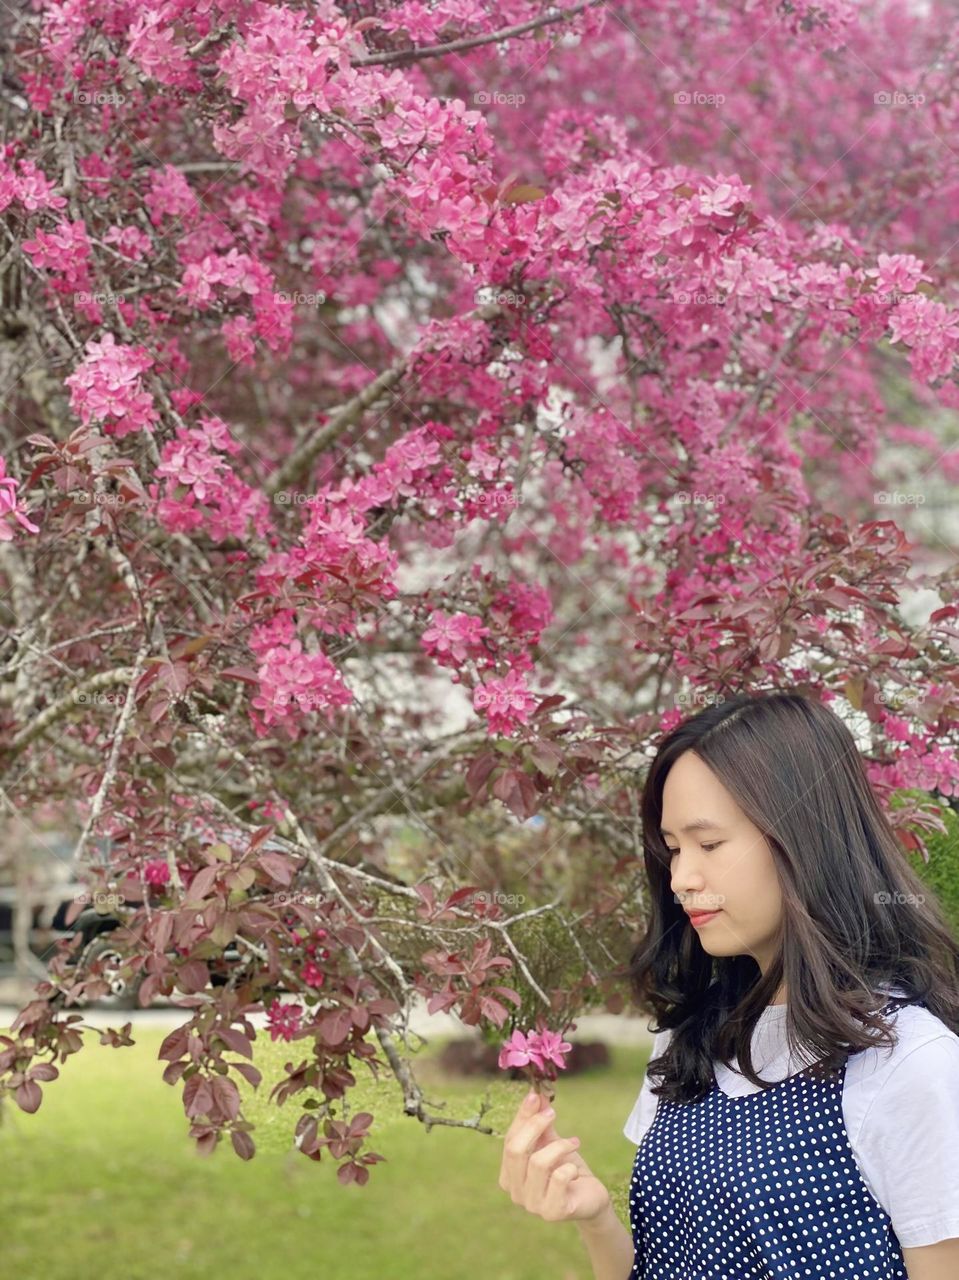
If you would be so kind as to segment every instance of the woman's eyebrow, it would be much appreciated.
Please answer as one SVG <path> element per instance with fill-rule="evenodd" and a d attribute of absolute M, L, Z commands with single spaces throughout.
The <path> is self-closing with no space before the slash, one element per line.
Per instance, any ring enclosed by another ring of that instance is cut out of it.
<path fill-rule="evenodd" d="M 687 833 L 704 829 L 717 830 L 721 829 L 721 825 L 707 818 L 697 818 L 686 824 L 680 829 L 682 833 Z M 662 835 L 670 835 L 673 833 L 661 826 L 660 831 Z"/>

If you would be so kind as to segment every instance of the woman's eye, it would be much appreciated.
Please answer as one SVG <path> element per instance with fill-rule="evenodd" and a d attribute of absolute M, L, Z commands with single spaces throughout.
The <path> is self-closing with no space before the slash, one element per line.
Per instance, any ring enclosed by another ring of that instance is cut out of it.
<path fill-rule="evenodd" d="M 718 842 L 706 843 L 702 843 L 701 846 L 704 850 L 711 851 L 724 842 L 720 841 Z M 667 851 L 672 859 L 678 852 L 678 849 L 674 849 L 667 846 Z"/>

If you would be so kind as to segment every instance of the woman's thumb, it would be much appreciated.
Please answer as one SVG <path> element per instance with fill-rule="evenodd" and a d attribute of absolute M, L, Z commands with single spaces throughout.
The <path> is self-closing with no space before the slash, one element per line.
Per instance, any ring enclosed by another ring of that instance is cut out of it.
<path fill-rule="evenodd" d="M 560 1136 L 557 1131 L 555 1124 L 556 1118 L 554 1114 L 547 1127 L 543 1132 L 543 1139 L 548 1142 L 557 1140 Z"/>

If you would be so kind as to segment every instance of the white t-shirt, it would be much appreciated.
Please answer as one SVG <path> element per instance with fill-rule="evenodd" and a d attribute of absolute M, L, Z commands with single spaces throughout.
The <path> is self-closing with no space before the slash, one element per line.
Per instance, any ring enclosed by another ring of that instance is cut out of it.
<path fill-rule="evenodd" d="M 890 1016 L 899 1041 L 894 1049 L 870 1048 L 849 1058 L 842 1096 L 842 1111 L 852 1151 L 866 1185 L 889 1215 L 902 1248 L 922 1247 L 959 1236 L 959 1037 L 928 1009 L 910 1005 Z M 758 1076 L 767 1081 L 781 1081 L 814 1061 L 812 1053 L 790 1057 L 785 1035 L 786 1004 L 768 1006 L 759 1017 L 751 1044 L 753 1064 Z M 637 1146 L 653 1122 L 659 1100 L 651 1091 L 648 1073 L 622 1132 Z M 758 1088 L 735 1070 L 718 1061 L 714 1066 L 718 1087 L 730 1097 L 758 1093 Z M 655 1035 L 651 1059 L 663 1052 L 672 1032 L 665 1030 Z"/>

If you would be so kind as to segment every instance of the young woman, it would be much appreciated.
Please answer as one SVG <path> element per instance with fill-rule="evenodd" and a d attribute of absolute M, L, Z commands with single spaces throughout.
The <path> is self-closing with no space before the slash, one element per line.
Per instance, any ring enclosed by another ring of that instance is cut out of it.
<path fill-rule="evenodd" d="M 516 1202 L 550 1220 L 576 1220 L 598 1280 L 959 1280 L 959 944 L 922 881 L 912 872 L 871 788 L 851 733 L 824 704 L 796 693 L 744 694 L 708 707 L 675 728 L 662 740 L 643 789 L 642 822 L 651 911 L 648 927 L 629 964 L 637 1004 L 656 1016 L 654 1054 L 624 1133 L 638 1144 L 629 1191 L 629 1233 L 571 1139 L 561 1139 L 543 1105 L 522 1105 L 505 1139 L 500 1184 Z"/>

